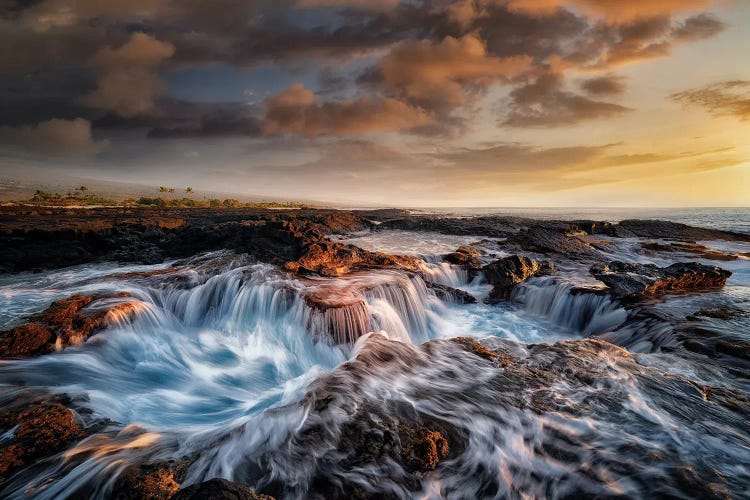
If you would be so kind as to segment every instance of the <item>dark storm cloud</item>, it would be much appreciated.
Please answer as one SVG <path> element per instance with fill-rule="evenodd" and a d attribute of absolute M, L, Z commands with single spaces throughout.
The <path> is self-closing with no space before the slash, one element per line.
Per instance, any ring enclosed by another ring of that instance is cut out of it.
<path fill-rule="evenodd" d="M 552 73 L 543 73 L 533 82 L 511 91 L 508 106 L 509 111 L 501 122 L 503 126 L 518 127 L 552 127 L 575 124 L 583 121 L 600 118 L 617 116 L 632 110 L 621 105 L 597 100 L 565 90 L 563 86 L 563 78 L 560 74 Z"/>
<path fill-rule="evenodd" d="M 750 119 L 750 81 L 744 80 L 735 80 L 717 83 L 701 88 L 675 93 L 670 96 L 672 100 L 687 106 L 695 106 L 704 108 L 712 114 L 718 116 L 733 116 L 742 121 Z"/>
<path fill-rule="evenodd" d="M 4 82 L 0 92 L 0 103 L 8 103 L 14 117 L 1 122 L 13 126 L 32 125 L 57 118 L 89 120 L 96 127 L 130 127 L 150 130 L 149 137 L 256 136 L 261 130 L 309 135 L 406 131 L 427 135 L 460 133 L 464 124 L 460 111 L 474 106 L 492 85 L 514 85 L 509 113 L 504 123 L 511 126 L 548 127 L 619 115 L 629 108 L 571 92 L 549 76 L 528 83 L 530 76 L 548 67 L 562 75 L 571 70 L 609 71 L 616 66 L 668 55 L 676 44 L 715 36 L 725 24 L 705 13 L 677 22 L 674 14 L 699 9 L 707 3 L 701 0 L 652 2 L 637 9 L 618 1 L 596 2 L 585 0 L 529 2 L 522 0 L 419 0 L 412 2 L 361 0 L 131 0 L 123 3 L 106 0 L 68 0 L 5 1 L 0 9 L 0 65 Z M 274 120 L 273 113 L 226 108 L 210 110 L 166 108 L 160 104 L 170 92 L 162 75 L 168 69 L 226 64 L 242 68 L 272 63 L 305 72 L 318 72 L 329 65 L 356 60 L 364 55 L 374 61 L 359 78 L 342 70 L 333 77 L 323 74 L 315 102 L 295 111 L 294 119 Z M 582 86 L 590 97 L 622 93 L 622 83 L 606 76 L 592 78 Z M 53 89 L 58 73 L 63 86 Z M 14 94 L 9 83 L 24 90 Z M 323 113 L 334 113 L 336 119 L 326 118 Z M 363 121 L 354 125 L 350 116 Z"/>

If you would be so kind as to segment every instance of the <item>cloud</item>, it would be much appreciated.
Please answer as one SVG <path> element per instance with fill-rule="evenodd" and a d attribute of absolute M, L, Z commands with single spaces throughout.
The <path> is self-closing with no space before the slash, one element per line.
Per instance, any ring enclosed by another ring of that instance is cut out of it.
<path fill-rule="evenodd" d="M 581 84 L 582 90 L 591 95 L 600 96 L 609 96 L 622 94 L 625 90 L 624 78 L 617 75 L 605 75 L 603 76 L 595 77 L 584 80 Z"/>
<path fill-rule="evenodd" d="M 106 141 L 94 142 L 91 132 L 91 123 L 87 120 L 78 118 L 73 120 L 52 119 L 33 126 L 14 127 L 0 127 L 0 145 L 5 149 L 26 155 L 56 157 L 84 157 L 93 155 L 104 149 L 107 145 Z"/>
<path fill-rule="evenodd" d="M 710 38 L 720 33 L 726 28 L 726 24 L 709 14 L 704 13 L 687 19 L 678 26 L 673 29 L 672 35 L 676 40 L 685 41 L 697 41 Z"/>
<path fill-rule="evenodd" d="M 426 40 L 403 42 L 397 45 L 380 61 L 379 70 L 382 75 L 381 88 L 395 96 L 432 106 L 459 105 L 466 103 L 468 89 L 483 88 L 496 81 L 506 80 L 530 67 L 531 58 L 527 56 L 517 56 L 500 58 L 488 55 L 483 41 L 473 34 L 459 38 L 447 37 L 437 43 Z"/>
<path fill-rule="evenodd" d="M 674 13 L 694 11 L 705 7 L 709 4 L 709 0 L 650 0 L 643 2 L 636 2 L 624 0 L 510 0 L 509 4 L 510 8 L 543 15 L 564 6 L 579 9 L 597 16 L 601 16 L 612 22 L 625 22 L 640 18 L 645 18 L 669 15 Z"/>
<path fill-rule="evenodd" d="M 128 118 L 144 114 L 152 108 L 154 96 L 166 89 L 166 84 L 158 75 L 156 69 L 165 60 L 174 54 L 174 45 L 159 41 L 144 33 L 134 33 L 128 42 L 117 48 L 103 47 L 93 57 L 90 62 L 91 66 L 103 72 L 98 80 L 96 90 L 83 98 L 83 102 L 88 106 L 107 111 L 111 111 L 120 116 Z"/>
<path fill-rule="evenodd" d="M 366 96 L 340 101 L 319 101 L 313 92 L 307 89 L 301 84 L 295 84 L 282 92 L 266 100 L 263 123 L 264 131 L 269 134 L 289 133 L 307 136 L 328 135 L 334 134 L 349 135 L 396 131 L 406 131 L 431 124 L 433 119 L 427 112 L 392 98 L 377 96 Z"/>
<path fill-rule="evenodd" d="M 632 110 L 618 104 L 595 100 L 564 90 L 562 76 L 555 73 L 546 73 L 541 75 L 533 82 L 511 91 L 508 106 L 509 111 L 501 122 L 503 126 L 518 127 L 553 127 L 576 124 L 588 120 L 617 116 Z"/>
<path fill-rule="evenodd" d="M 693 106 L 702 107 L 715 116 L 731 116 L 743 121 L 750 119 L 750 80 L 734 80 L 712 84 L 701 88 L 675 93 L 670 96 L 672 100 L 687 106 Z"/>

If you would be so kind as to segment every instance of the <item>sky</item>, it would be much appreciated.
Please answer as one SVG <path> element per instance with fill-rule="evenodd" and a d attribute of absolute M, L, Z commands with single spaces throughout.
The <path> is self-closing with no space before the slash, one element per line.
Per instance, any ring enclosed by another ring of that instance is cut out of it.
<path fill-rule="evenodd" d="M 310 199 L 363 206 L 750 206 L 750 23 L 750 0 L 215 0 L 0 0 L 0 167 L 13 175 L 40 169 L 52 179 L 64 175 L 158 186 L 163 185 L 287 199 Z"/>

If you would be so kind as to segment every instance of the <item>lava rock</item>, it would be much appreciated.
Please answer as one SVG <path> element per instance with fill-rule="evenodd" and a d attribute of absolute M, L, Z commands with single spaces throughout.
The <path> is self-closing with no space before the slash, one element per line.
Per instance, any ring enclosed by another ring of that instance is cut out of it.
<path fill-rule="evenodd" d="M 83 438 L 86 434 L 84 430 L 76 421 L 76 417 L 72 410 L 60 404 L 55 403 L 34 406 L 17 413 L 6 413 L 0 414 L 0 423 L 4 429 L 15 427 L 11 438 L 3 441 L 0 451 L 0 484 L 18 470 L 60 451 L 64 450 L 71 444 Z"/>
<path fill-rule="evenodd" d="M 436 296 L 445 301 L 454 302 L 461 304 L 473 304 L 477 302 L 476 298 L 471 294 L 463 290 L 448 286 L 432 282 L 426 281 L 425 285 L 434 292 Z"/>
<path fill-rule="evenodd" d="M 471 271 L 479 270 L 482 268 L 482 264 L 480 260 L 481 254 L 478 250 L 472 247 L 465 246 L 461 246 L 455 251 L 444 256 L 444 260 L 452 264 L 459 265 Z"/>
<path fill-rule="evenodd" d="M 30 317 L 27 323 L 0 333 L 0 358 L 28 357 L 47 353 L 79 343 L 121 318 L 133 314 L 138 306 L 133 302 L 119 302 L 103 309 L 91 310 L 83 309 L 96 301 L 105 297 L 94 295 L 76 295 L 53 302 L 45 311 Z"/>
<path fill-rule="evenodd" d="M 539 261 L 523 256 L 514 255 L 509 257 L 499 259 L 492 263 L 484 266 L 483 270 L 486 280 L 494 287 L 490 295 L 494 298 L 506 297 L 515 285 L 522 283 L 531 277 L 550 274 L 554 272 L 554 265 L 548 261 Z"/>
<path fill-rule="evenodd" d="M 715 266 L 709 266 L 698 263 L 676 263 L 664 268 L 651 264 L 640 264 L 614 261 L 604 265 L 593 265 L 590 271 L 593 276 L 607 285 L 616 297 L 635 297 L 659 294 L 668 291 L 686 291 L 720 287 L 724 286 L 727 279 L 731 276 L 731 272 Z"/>

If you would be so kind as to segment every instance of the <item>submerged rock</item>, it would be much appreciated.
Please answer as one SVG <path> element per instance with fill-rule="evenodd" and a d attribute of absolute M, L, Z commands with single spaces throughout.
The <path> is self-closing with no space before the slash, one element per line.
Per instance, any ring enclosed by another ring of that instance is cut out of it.
<path fill-rule="evenodd" d="M 494 262 L 483 267 L 483 272 L 486 279 L 493 287 L 490 295 L 494 298 L 501 298 L 506 297 L 515 285 L 522 283 L 531 277 L 550 274 L 554 272 L 554 265 L 548 261 L 539 261 L 523 256 L 514 255 L 509 257 L 499 259 Z"/>
<path fill-rule="evenodd" d="M 79 343 L 101 330 L 133 314 L 139 305 L 135 302 L 118 301 L 104 308 L 88 308 L 105 297 L 94 295 L 76 295 L 53 302 L 45 311 L 30 317 L 27 323 L 0 333 L 0 358 L 25 357 L 47 353 Z M 123 299 L 128 295 L 119 295 Z"/>
<path fill-rule="evenodd" d="M 462 304 L 473 304 L 477 302 L 476 298 L 471 294 L 463 290 L 448 286 L 432 282 L 426 281 L 425 283 L 426 287 L 432 290 L 438 298 L 444 301 Z"/>
<path fill-rule="evenodd" d="M 651 264 L 626 263 L 618 261 L 614 261 L 604 265 L 594 265 L 590 271 L 593 276 L 607 285 L 615 296 L 622 297 L 634 297 L 659 294 L 668 291 L 686 291 L 720 287 L 724 286 L 727 280 L 731 276 L 731 272 L 715 266 L 709 266 L 697 263 L 676 263 L 664 268 Z"/>

